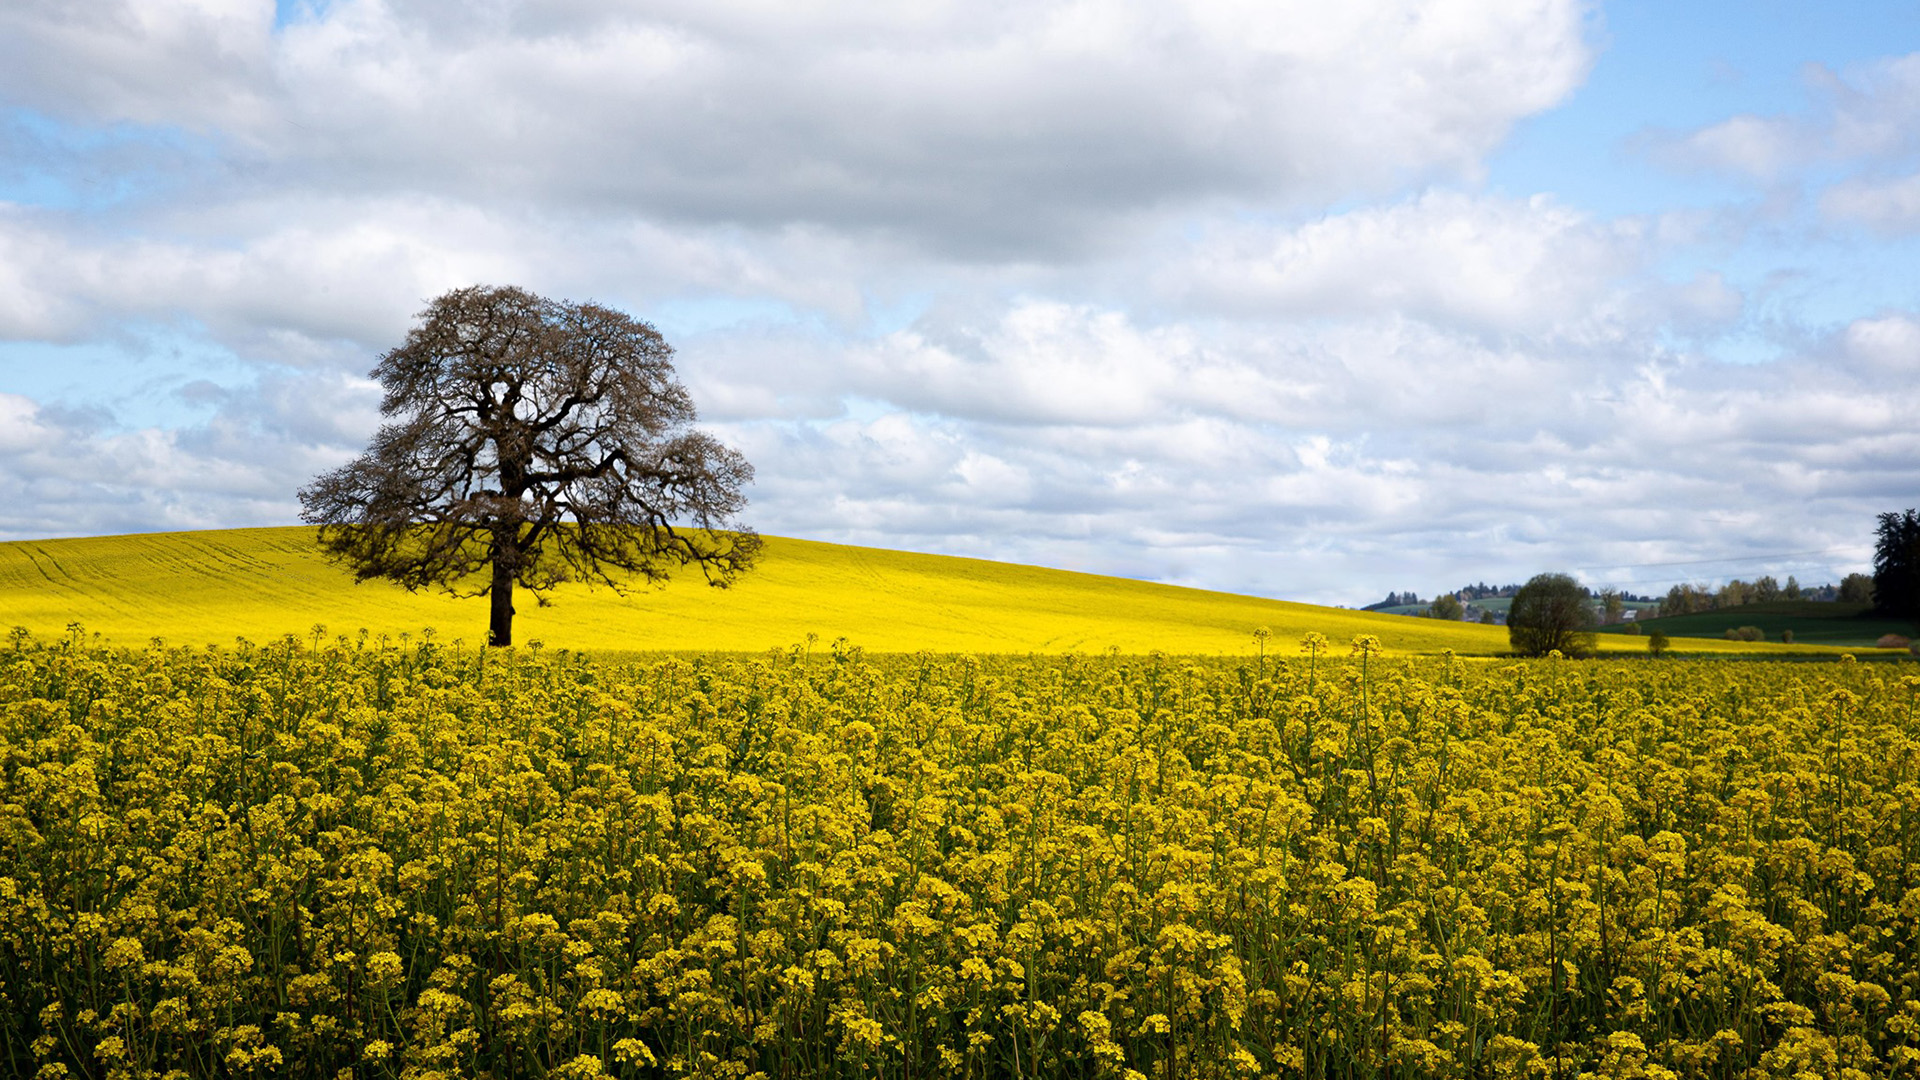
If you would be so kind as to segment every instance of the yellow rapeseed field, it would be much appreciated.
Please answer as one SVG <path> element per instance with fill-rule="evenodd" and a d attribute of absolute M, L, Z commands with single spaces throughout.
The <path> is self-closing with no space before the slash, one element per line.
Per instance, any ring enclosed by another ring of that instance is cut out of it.
<path fill-rule="evenodd" d="M 846 637 L 874 651 L 1146 653 L 1256 655 L 1255 627 L 1267 627 L 1279 642 L 1317 631 L 1342 639 L 1361 633 L 1377 636 L 1388 653 L 1498 654 L 1509 648 L 1505 629 L 1357 612 L 1018 565 L 769 537 L 763 563 L 730 590 L 709 589 L 697 577 L 622 597 L 605 588 L 565 587 L 543 608 L 523 592 L 516 600 L 515 639 L 577 649 L 632 651 L 759 651 L 816 636 L 821 642 Z M 139 646 L 155 635 L 177 644 L 232 644 L 236 636 L 263 642 L 316 624 L 393 636 L 434 627 L 444 639 L 478 644 L 485 636 L 487 602 L 405 591 L 378 581 L 355 586 L 348 572 L 322 559 L 309 528 L 277 528 L 0 543 L 0 629 L 17 625 L 49 637 L 74 620 L 118 643 Z M 1793 653 L 1838 655 L 1830 648 L 1685 639 L 1675 647 L 1691 653 L 1766 655 Z M 1608 635 L 1600 647 L 1613 652 L 1644 653 L 1643 640 Z"/>
<path fill-rule="evenodd" d="M 110 649 L 79 628 L 51 641 L 16 633 L 0 659 L 0 1075 L 52 1077 L 1060 1077 L 1156 1080 L 1186 1077 L 1883 1077 L 1920 1071 L 1920 678 L 1911 664 L 1499 661 L 1382 657 L 1376 641 L 1285 640 L 1286 659 L 869 655 L 843 642 L 744 656 L 608 662 L 550 648 L 487 653 L 443 640 L 325 635 L 224 648 Z"/>

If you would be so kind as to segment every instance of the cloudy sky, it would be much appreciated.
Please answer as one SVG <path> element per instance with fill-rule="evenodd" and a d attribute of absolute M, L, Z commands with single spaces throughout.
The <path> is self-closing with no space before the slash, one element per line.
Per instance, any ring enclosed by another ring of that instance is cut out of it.
<path fill-rule="evenodd" d="M 1920 504 L 1920 20 L 1910 0 L 1577 3 L 1572 0 L 1191 0 L 975 0 L 11 0 L 0 7 L 0 539 L 295 523 L 299 485 L 360 449 L 379 420 L 367 372 L 433 295 L 476 281 L 604 302 L 654 322 L 670 339 L 705 420 L 757 466 L 749 521 L 765 533 L 1004 559 L 1343 605 L 1556 569 L 1636 591 L 1771 572 L 1821 582 L 1868 564 L 1874 513 Z"/>

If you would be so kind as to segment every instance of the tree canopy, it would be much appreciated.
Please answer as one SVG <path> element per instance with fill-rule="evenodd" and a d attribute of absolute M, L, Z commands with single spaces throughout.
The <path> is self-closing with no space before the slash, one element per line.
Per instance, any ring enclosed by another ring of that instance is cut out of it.
<path fill-rule="evenodd" d="M 1879 515 L 1873 577 L 1872 597 L 1876 608 L 1881 613 L 1898 617 L 1920 619 L 1920 511 L 1908 509 L 1901 513 L 1890 512 Z"/>
<path fill-rule="evenodd" d="M 1571 576 L 1559 573 L 1544 573 L 1529 580 L 1514 597 L 1508 615 L 1510 645 L 1522 655 L 1541 656 L 1556 650 L 1568 656 L 1588 653 L 1595 647 L 1594 619 L 1586 590 Z"/>
<path fill-rule="evenodd" d="M 1873 601 L 1874 589 L 1874 580 L 1870 575 L 1859 573 L 1849 573 L 1840 582 L 1837 592 L 1837 599 L 1844 603 L 1869 603 Z"/>
<path fill-rule="evenodd" d="M 710 584 L 724 586 L 751 566 L 761 544 L 756 533 L 736 522 L 753 469 L 739 453 L 692 426 L 696 410 L 671 365 L 672 349 L 651 325 L 600 305 L 549 300 L 518 288 L 472 286 L 433 299 L 401 345 L 383 355 L 371 375 L 386 389 L 380 410 L 387 419 L 364 454 L 300 490 L 304 520 L 320 525 L 321 545 L 362 579 L 387 578 L 411 590 L 435 585 L 461 595 L 490 595 L 490 644 L 510 645 L 514 586 L 539 593 L 567 580 L 598 582 L 620 589 L 634 581 L 663 582 L 674 567 L 697 565 Z"/>

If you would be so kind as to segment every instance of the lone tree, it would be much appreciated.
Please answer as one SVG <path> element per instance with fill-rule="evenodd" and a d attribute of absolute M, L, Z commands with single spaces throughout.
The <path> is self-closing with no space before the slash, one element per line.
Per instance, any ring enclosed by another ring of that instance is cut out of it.
<path fill-rule="evenodd" d="M 322 548 L 352 568 L 357 580 L 389 579 L 411 590 L 434 585 L 460 596 L 490 595 L 490 644 L 511 645 L 514 586 L 540 593 L 568 579 L 604 583 L 620 591 L 636 576 L 651 584 L 666 581 L 672 568 L 697 565 L 710 585 L 725 586 L 751 565 L 761 545 L 756 533 L 735 523 L 753 470 L 740 454 L 692 426 L 696 410 L 670 364 L 672 349 L 652 326 L 598 305 L 553 301 L 516 288 L 473 286 L 433 299 L 401 345 L 383 355 L 371 375 L 386 388 L 380 411 L 388 418 L 362 456 L 300 490 L 304 521 L 319 525 Z"/>
<path fill-rule="evenodd" d="M 1920 512 L 1908 508 L 1904 513 L 1883 513 L 1878 516 L 1877 542 L 1874 563 L 1872 596 L 1877 611 L 1883 614 L 1910 619 L 1920 619 Z"/>
<path fill-rule="evenodd" d="M 1586 590 L 1567 574 L 1548 573 L 1535 576 L 1520 588 L 1512 600 L 1508 615 L 1510 643 L 1522 655 L 1541 656 L 1555 650 L 1570 656 L 1588 653 L 1595 647 L 1594 620 Z"/>

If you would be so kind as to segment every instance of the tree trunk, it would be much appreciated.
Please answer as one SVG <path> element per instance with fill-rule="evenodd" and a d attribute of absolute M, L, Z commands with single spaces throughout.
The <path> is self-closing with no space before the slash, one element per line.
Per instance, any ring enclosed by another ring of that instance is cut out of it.
<path fill-rule="evenodd" d="M 497 545 L 494 553 L 492 582 L 489 592 L 491 608 L 489 643 L 498 648 L 512 645 L 511 625 L 514 612 L 512 597 L 514 578 L 513 570 L 508 560 L 502 557 L 503 553 Z"/>

